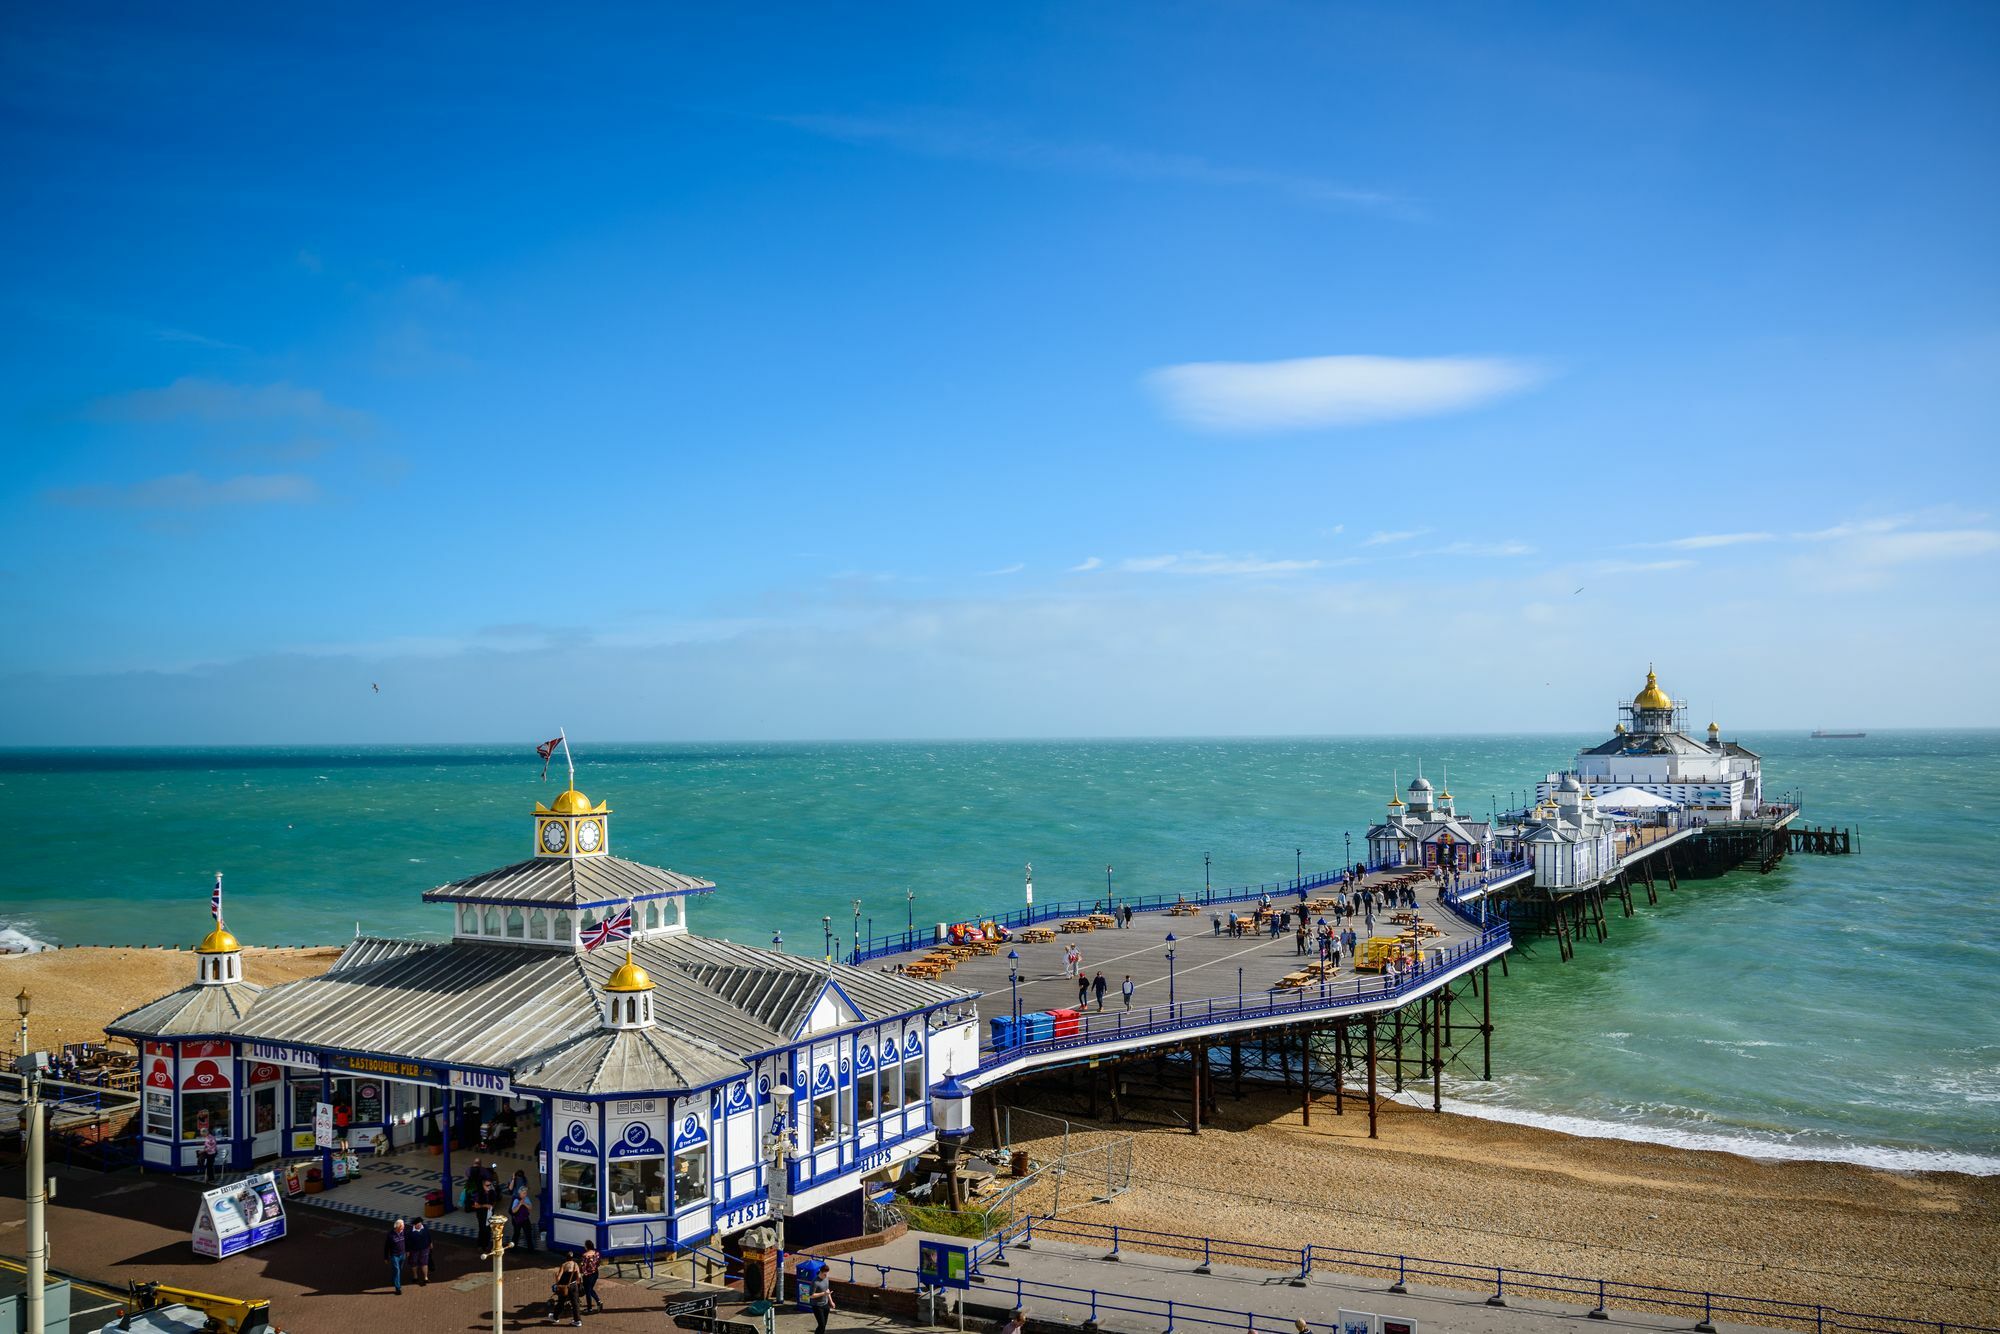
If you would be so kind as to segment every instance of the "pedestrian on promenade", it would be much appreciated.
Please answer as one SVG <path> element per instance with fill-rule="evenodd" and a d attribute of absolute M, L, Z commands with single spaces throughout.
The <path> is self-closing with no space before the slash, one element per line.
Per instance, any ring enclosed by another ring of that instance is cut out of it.
<path fill-rule="evenodd" d="M 492 1212 L 497 1202 L 493 1187 L 475 1161 L 473 1172 L 467 1184 L 471 1199 L 470 1206 L 474 1214 L 480 1237 L 489 1236 Z"/>
<path fill-rule="evenodd" d="M 509 1193 L 529 1190 L 529 1181 L 524 1169 L 516 1169 L 509 1183 Z"/>
<path fill-rule="evenodd" d="M 1135 987 L 1130 974 L 1124 976 L 1121 989 L 1124 1007 L 1127 1011 L 1131 1008 Z"/>
<path fill-rule="evenodd" d="M 1302 918 L 1296 929 L 1295 934 L 1295 954 L 1299 956 L 1306 956 L 1307 928 Z"/>
<path fill-rule="evenodd" d="M 412 1221 L 405 1234 L 406 1263 L 411 1274 L 420 1286 L 428 1284 L 432 1253 L 432 1234 L 423 1218 L 419 1217 Z"/>
<path fill-rule="evenodd" d="M 586 1242 L 584 1249 L 578 1260 L 582 1281 L 581 1305 L 585 1311 L 594 1309 L 600 1312 L 605 1308 L 596 1291 L 602 1257 L 594 1239 Z"/>
<path fill-rule="evenodd" d="M 533 1211 L 529 1193 L 524 1185 L 514 1194 L 509 1210 L 509 1214 L 513 1229 L 513 1245 L 531 1253 L 535 1250 L 534 1241 Z"/>
<path fill-rule="evenodd" d="M 383 1255 L 391 1270 L 392 1284 L 395 1295 L 402 1295 L 403 1269 L 407 1252 L 407 1240 L 405 1234 L 405 1222 L 401 1219 L 396 1219 L 385 1237 Z"/>
<path fill-rule="evenodd" d="M 1342 953 L 1340 945 L 1337 941 L 1330 941 L 1330 962 L 1335 970 L 1339 969 L 1342 959 Z"/>
<path fill-rule="evenodd" d="M 1079 972 L 1077 976 L 1079 993 L 1078 1010 L 1088 1009 L 1091 986 L 1091 978 Z"/>
<path fill-rule="evenodd" d="M 835 1306 L 828 1269 L 822 1266 L 813 1280 L 809 1296 L 809 1303 L 815 1322 L 815 1334 L 825 1334 L 828 1318 Z"/>
<path fill-rule="evenodd" d="M 1097 1010 L 1102 1013 L 1106 993 L 1108 988 L 1107 979 L 1100 969 L 1096 974 L 1091 985 L 1094 992 Z"/>
<path fill-rule="evenodd" d="M 200 1167 L 202 1179 L 205 1184 L 213 1180 L 215 1173 L 215 1167 L 219 1154 L 219 1143 L 211 1127 L 205 1127 L 198 1145 L 196 1156 Z"/>
<path fill-rule="evenodd" d="M 1220 914 L 1212 912 L 1212 930 L 1214 935 L 1218 937 L 1222 934 L 1222 920 Z"/>
<path fill-rule="evenodd" d="M 582 1325 L 579 1301 L 582 1288 L 582 1278 L 579 1264 L 573 1255 L 564 1259 L 552 1281 L 552 1296 L 549 1320 L 553 1323 L 559 1322 L 565 1309 L 570 1313 L 572 1326 Z"/>

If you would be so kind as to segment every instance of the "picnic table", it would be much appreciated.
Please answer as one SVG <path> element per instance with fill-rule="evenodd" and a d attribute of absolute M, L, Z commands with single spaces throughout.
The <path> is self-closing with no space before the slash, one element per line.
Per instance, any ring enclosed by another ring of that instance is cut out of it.
<path fill-rule="evenodd" d="M 1054 940 L 1056 934 L 1054 930 L 1046 927 L 1028 927 L 1019 933 L 1019 938 L 1025 943 L 1046 943 Z"/>

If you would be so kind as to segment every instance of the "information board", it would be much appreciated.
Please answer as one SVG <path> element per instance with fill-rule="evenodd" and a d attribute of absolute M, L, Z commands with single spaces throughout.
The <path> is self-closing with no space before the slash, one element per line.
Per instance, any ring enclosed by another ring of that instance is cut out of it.
<path fill-rule="evenodd" d="M 334 1123 L 334 1109 L 332 1103 L 323 1101 L 315 1104 L 313 1123 L 314 1147 L 324 1149 L 333 1147 L 336 1141 L 336 1131 Z"/>
<path fill-rule="evenodd" d="M 920 1282 L 932 1286 L 968 1289 L 971 1285 L 969 1247 L 928 1240 L 919 1242 L 918 1272 Z"/>
<path fill-rule="evenodd" d="M 237 1182 L 205 1192 L 192 1232 L 192 1247 L 197 1254 L 213 1258 L 223 1258 L 286 1234 L 286 1211 L 277 1181 L 271 1172 L 250 1175 Z"/>

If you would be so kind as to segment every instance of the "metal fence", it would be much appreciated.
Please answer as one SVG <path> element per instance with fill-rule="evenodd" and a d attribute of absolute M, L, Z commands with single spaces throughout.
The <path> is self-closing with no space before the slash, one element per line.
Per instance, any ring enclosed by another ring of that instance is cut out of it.
<path fill-rule="evenodd" d="M 1312 1244 L 1293 1248 L 1038 1216 L 999 1241 L 997 1249 L 1031 1247 L 1036 1239 L 1105 1247 L 1107 1256 L 1126 1248 L 1191 1260 L 1197 1273 L 1222 1263 L 1291 1273 L 1295 1285 L 1305 1284 L 1317 1271 L 1335 1271 L 1389 1279 L 1388 1291 L 1401 1294 L 1411 1282 L 1488 1294 L 1488 1305 L 1504 1305 L 1509 1295 L 1589 1306 L 1593 1316 L 1615 1307 L 1700 1315 L 1696 1329 L 1711 1333 L 1717 1317 L 1748 1323 L 1779 1324 L 1816 1331 L 1887 1331 L 1891 1334 L 1946 1333 L 1953 1330 L 1995 1334 L 1993 1327 L 1944 1321 L 1853 1312 L 1833 1306 L 1740 1294 L 1685 1289 L 1599 1277 L 1588 1277 Z"/>

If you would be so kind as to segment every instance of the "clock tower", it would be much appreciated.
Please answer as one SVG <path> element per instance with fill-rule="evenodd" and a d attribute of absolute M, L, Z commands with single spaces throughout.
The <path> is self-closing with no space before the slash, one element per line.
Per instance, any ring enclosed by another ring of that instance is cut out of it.
<path fill-rule="evenodd" d="M 608 850 L 608 806 L 600 802 L 593 806 L 584 794 L 572 787 L 562 793 L 549 805 L 537 803 L 534 814 L 535 855 L 540 858 L 573 858 L 605 855 Z"/>

